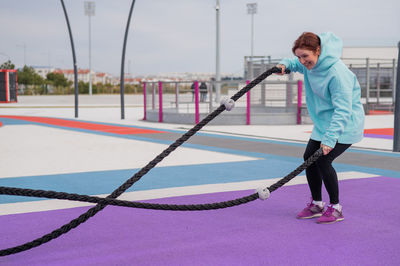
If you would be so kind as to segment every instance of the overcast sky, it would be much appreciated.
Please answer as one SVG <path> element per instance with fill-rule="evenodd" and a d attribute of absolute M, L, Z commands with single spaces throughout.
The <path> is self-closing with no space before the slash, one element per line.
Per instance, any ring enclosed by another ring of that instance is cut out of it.
<path fill-rule="evenodd" d="M 288 0 L 284 1 L 250 0 L 220 0 L 221 8 L 221 72 L 243 75 L 243 56 L 250 55 L 251 45 L 251 16 L 247 14 L 246 3 L 258 2 L 258 12 L 254 17 L 254 55 L 269 55 L 275 58 L 291 55 L 291 47 L 295 39 L 304 31 L 322 32 L 332 31 L 342 38 L 345 46 L 396 46 L 400 39 L 400 0 Z M 171 72 L 215 72 L 216 22 L 215 0 L 136 0 L 132 17 L 127 46 L 125 71 L 137 75 L 144 75 Z M 66 22 L 60 0 L 0 0 L 0 63 L 9 59 L 19 67 L 24 64 L 38 66 L 51 66 L 59 68 L 73 68 L 71 47 Z M 92 19 L 92 70 L 119 75 L 121 61 L 123 41 L 131 0 L 93 0 L 96 6 L 95 15 Z M 64 0 L 71 24 L 79 68 L 89 68 L 89 33 L 88 18 L 84 13 L 84 0 Z"/>

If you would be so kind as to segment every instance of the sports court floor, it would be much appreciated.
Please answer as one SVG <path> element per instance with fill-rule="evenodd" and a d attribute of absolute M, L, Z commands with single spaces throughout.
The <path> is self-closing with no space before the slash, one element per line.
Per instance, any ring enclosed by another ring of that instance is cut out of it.
<path fill-rule="evenodd" d="M 273 265 L 399 265 L 400 225 L 400 154 L 390 151 L 393 135 L 393 115 L 367 117 L 365 139 L 338 158 L 335 164 L 339 176 L 341 198 L 345 221 L 328 225 L 315 224 L 315 220 L 298 220 L 294 217 L 310 199 L 304 172 L 276 191 L 265 201 L 258 200 L 239 206 L 219 210 L 186 212 L 151 210 L 109 206 L 84 223 L 56 239 L 21 253 L 0 257 L 0 265 Z M 126 121 L 118 119 L 118 108 L 82 108 L 80 119 L 74 119 L 72 108 L 14 108 L 11 104 L 8 108 L 0 108 L 0 186 L 48 190 L 106 197 L 188 130 L 192 126 L 140 122 L 141 108 L 129 108 Z M 117 199 L 176 204 L 213 203 L 237 198 L 252 194 L 257 187 L 267 187 L 293 170 L 302 163 L 302 155 L 311 125 L 296 126 L 207 126 L 167 157 Z M 49 199 L 0 195 L 0 250 L 18 246 L 47 234 L 76 218 L 95 204 Z M 329 200 L 325 192 L 324 199 Z"/>

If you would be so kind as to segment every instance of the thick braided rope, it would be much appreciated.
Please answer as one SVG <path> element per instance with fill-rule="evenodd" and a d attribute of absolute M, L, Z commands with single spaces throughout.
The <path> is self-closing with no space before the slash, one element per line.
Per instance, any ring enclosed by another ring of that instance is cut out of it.
<path fill-rule="evenodd" d="M 149 209 L 176 211 L 197 211 L 221 209 L 236 206 L 250 202 L 258 198 L 258 192 L 241 198 L 239 198 L 232 200 L 214 203 L 204 204 L 191 204 L 187 205 L 167 204 L 136 202 L 107 198 L 70 193 L 50 191 L 17 188 L 0 186 L 0 194 L 20 196 L 41 197 L 55 199 L 78 201 L 84 202 L 95 203 L 105 205 L 112 205 L 125 207 Z M 322 154 L 321 148 L 296 169 L 269 187 L 268 189 L 271 193 L 288 182 L 317 160 Z"/>
<path fill-rule="evenodd" d="M 126 207 L 158 210 L 179 211 L 198 211 L 219 209 L 231 207 L 243 204 L 254 200 L 258 198 L 258 194 L 255 194 L 241 198 L 236 199 L 223 202 L 204 204 L 183 205 L 150 203 L 140 202 L 134 202 L 123 200 L 84 195 L 66 193 L 64 192 L 47 191 L 39 190 L 25 189 L 9 187 L 0 187 L 0 194 L 20 196 L 41 197 L 55 199 L 78 201 L 85 202 Z"/>
<path fill-rule="evenodd" d="M 225 105 L 220 105 L 220 106 L 178 139 L 138 172 L 110 194 L 107 198 L 115 199 L 124 192 L 161 161 L 173 151 L 187 140 L 218 115 L 225 110 Z M 5 256 L 21 252 L 38 246 L 54 239 L 71 230 L 87 220 L 106 207 L 106 205 L 98 204 L 87 211 L 75 219 L 48 234 L 34 240 L 18 246 L 2 250 L 0 250 L 0 256 Z M 280 73 L 281 69 L 274 67 L 263 73 L 230 98 L 235 101 L 238 99 L 251 89 L 270 75 L 274 73 Z"/>

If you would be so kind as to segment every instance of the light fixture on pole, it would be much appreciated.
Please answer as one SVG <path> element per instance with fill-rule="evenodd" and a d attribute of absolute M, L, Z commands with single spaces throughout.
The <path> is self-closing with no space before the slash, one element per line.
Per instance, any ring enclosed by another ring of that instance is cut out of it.
<path fill-rule="evenodd" d="M 91 1 L 85 1 L 84 3 L 85 15 L 87 15 L 89 19 L 89 95 L 92 95 L 92 88 L 91 63 L 91 16 L 94 16 L 95 14 L 95 3 Z"/>
<path fill-rule="evenodd" d="M 247 65 L 250 66 L 248 70 L 249 78 L 252 79 L 253 79 L 253 69 L 252 64 L 254 53 L 254 14 L 258 13 L 257 12 L 257 3 L 248 3 L 247 6 L 247 13 L 251 15 L 251 53 L 250 57 L 251 65 Z"/>
<path fill-rule="evenodd" d="M 257 12 L 257 3 L 248 3 L 247 6 L 247 11 L 251 16 L 251 57 L 253 57 L 254 49 L 254 14 L 258 13 Z"/>
<path fill-rule="evenodd" d="M 216 12 L 216 66 L 215 81 L 215 85 L 216 95 L 215 100 L 218 104 L 220 101 L 220 91 L 221 85 L 220 80 L 221 82 L 220 69 L 220 1 L 216 0 L 216 8 L 215 6 Z"/>

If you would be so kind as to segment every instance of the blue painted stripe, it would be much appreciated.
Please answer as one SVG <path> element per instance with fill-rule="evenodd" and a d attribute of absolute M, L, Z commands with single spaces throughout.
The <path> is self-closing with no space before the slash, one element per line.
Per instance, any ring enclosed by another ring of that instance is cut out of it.
<path fill-rule="evenodd" d="M 15 125 L 28 124 L 32 124 L 31 122 L 15 119 L 6 118 L 0 117 L 0 121 L 3 123 L 3 127 L 5 125 Z"/>
<path fill-rule="evenodd" d="M 224 163 L 178 166 L 161 167 L 153 169 L 130 188 L 128 191 L 136 191 L 165 188 L 210 184 L 247 181 L 274 178 L 281 178 L 288 174 L 292 171 L 301 163 L 300 159 L 269 155 L 267 160 L 260 160 Z M 73 193 L 94 195 L 97 194 L 109 194 L 115 189 L 141 169 L 126 169 L 124 170 L 117 170 L 51 175 L 10 178 L 6 178 L 0 179 L 0 186 L 6 186 L 37 189 L 61 191 Z M 400 178 L 400 172 L 381 169 L 334 163 L 335 168 L 338 172 L 357 171 L 383 176 Z M 6 203 L 32 201 L 34 198 L 5 196 L 0 196 L 0 203 Z"/>
<path fill-rule="evenodd" d="M 297 167 L 296 163 L 271 159 L 267 160 L 260 160 L 224 163 L 193 165 L 164 167 L 154 168 L 131 187 L 128 191 L 137 191 L 164 188 L 179 187 L 197 185 L 211 184 L 246 181 L 283 177 Z M 64 174 L 10 178 L 4 178 L 0 179 L 0 186 L 5 186 L 38 189 L 60 191 L 73 193 L 94 195 L 97 194 L 109 194 L 115 189 L 141 169 L 126 170 L 118 170 Z M 34 198 L 3 196 L 0 196 L 0 203 L 5 203 L 31 201 Z"/>

